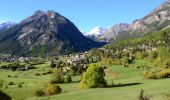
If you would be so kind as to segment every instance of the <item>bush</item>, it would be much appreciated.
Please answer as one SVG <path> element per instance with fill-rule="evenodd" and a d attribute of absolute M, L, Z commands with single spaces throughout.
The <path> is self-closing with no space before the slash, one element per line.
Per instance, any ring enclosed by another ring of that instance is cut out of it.
<path fill-rule="evenodd" d="M 37 96 L 44 96 L 44 92 L 41 88 L 40 90 L 37 90 L 35 94 Z"/>
<path fill-rule="evenodd" d="M 20 88 L 24 86 L 22 84 L 18 84 L 18 88 Z"/>
<path fill-rule="evenodd" d="M 107 85 L 106 80 L 104 78 L 105 75 L 104 70 L 102 67 L 96 64 L 91 64 L 88 68 L 86 72 L 84 73 L 80 83 L 80 87 L 83 88 L 93 88 L 102 87 L 106 87 Z"/>
<path fill-rule="evenodd" d="M 156 79 L 156 74 L 155 74 L 151 72 L 146 72 L 144 76 L 146 80 L 147 79 Z"/>
<path fill-rule="evenodd" d="M 59 94 L 62 92 L 62 89 L 60 88 L 61 87 L 55 84 L 47 84 L 45 87 L 45 88 L 37 90 L 35 94 L 37 96 L 49 96 Z"/>
<path fill-rule="evenodd" d="M 142 53 L 138 51 L 138 52 L 135 53 L 136 60 L 137 59 L 142 59 Z"/>
<path fill-rule="evenodd" d="M 18 85 L 19 88 L 23 87 L 24 82 L 20 82 Z"/>
<path fill-rule="evenodd" d="M 166 68 L 170 68 L 170 58 L 168 58 L 165 62 L 165 64 Z"/>
<path fill-rule="evenodd" d="M 52 74 L 52 72 L 53 71 L 49 70 L 45 73 L 48 74 Z"/>
<path fill-rule="evenodd" d="M 162 65 L 162 61 L 160 57 L 157 57 L 154 64 L 156 68 L 157 67 L 161 67 Z"/>
<path fill-rule="evenodd" d="M 48 84 L 45 89 L 44 94 L 45 96 L 49 96 L 59 94 L 63 91 L 62 90 L 58 85 L 54 84 Z"/>
<path fill-rule="evenodd" d="M 151 100 L 146 96 L 144 96 L 144 91 L 142 90 L 140 91 L 139 100 Z"/>
<path fill-rule="evenodd" d="M 119 65 L 120 64 L 120 60 L 119 59 L 107 58 L 103 58 L 101 62 L 103 65 Z"/>
<path fill-rule="evenodd" d="M 158 79 L 165 78 L 169 78 L 170 76 L 170 70 L 164 70 L 162 71 L 161 71 L 156 74 L 157 78 Z"/>
<path fill-rule="evenodd" d="M 11 76 L 12 75 L 8 75 L 9 79 Z"/>
<path fill-rule="evenodd" d="M 52 76 L 52 78 L 50 83 L 54 84 L 55 83 L 64 83 L 64 74 L 61 68 L 57 68 L 57 71 L 56 69 Z"/>
<path fill-rule="evenodd" d="M 142 51 L 142 58 L 144 58 L 148 57 L 148 53 L 146 51 Z"/>
<path fill-rule="evenodd" d="M 9 68 L 13 71 L 17 70 L 20 66 L 21 68 L 21 65 L 17 62 L 13 63 L 12 62 L 9 66 Z"/>
<path fill-rule="evenodd" d="M 11 82 L 8 83 L 8 85 L 15 85 L 15 83 L 11 81 Z"/>
<path fill-rule="evenodd" d="M 35 76 L 41 76 L 41 74 L 39 73 L 35 73 Z"/>
<path fill-rule="evenodd" d="M 66 73 L 64 76 L 64 83 L 71 83 L 72 82 L 72 78 L 70 73 Z"/>
<path fill-rule="evenodd" d="M 164 70 L 159 71 L 155 71 L 151 72 L 153 71 L 147 72 L 145 74 L 145 78 L 148 79 L 155 79 L 168 78 L 170 77 L 170 69 L 166 69 Z"/>
<path fill-rule="evenodd" d="M 57 67 L 55 66 L 57 65 L 53 62 L 55 61 L 51 61 L 50 63 L 50 67 L 53 68 Z"/>
<path fill-rule="evenodd" d="M 50 83 L 54 84 L 59 83 L 70 83 L 72 80 L 71 74 L 69 73 L 64 73 L 62 70 L 62 68 L 57 68 L 57 70 L 53 73 L 52 78 L 50 82 Z"/>
<path fill-rule="evenodd" d="M 10 96 L 0 90 L 0 100 L 12 100 Z"/>
<path fill-rule="evenodd" d="M 158 54 L 155 50 L 152 54 L 152 59 L 156 59 L 158 56 Z"/>

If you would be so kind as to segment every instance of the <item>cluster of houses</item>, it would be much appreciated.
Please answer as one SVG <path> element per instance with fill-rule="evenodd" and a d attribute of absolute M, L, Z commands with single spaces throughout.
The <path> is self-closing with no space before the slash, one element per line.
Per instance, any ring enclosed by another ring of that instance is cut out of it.
<path fill-rule="evenodd" d="M 24 57 L 14 56 L 10 56 L 8 57 L 0 57 L 0 62 L 23 62 L 33 60 L 36 58 L 32 57 Z"/>
<path fill-rule="evenodd" d="M 69 55 L 69 59 L 66 61 L 70 64 L 76 64 L 80 62 L 80 61 L 85 59 L 87 54 L 88 54 L 88 52 L 84 52 L 84 53 L 71 54 Z"/>

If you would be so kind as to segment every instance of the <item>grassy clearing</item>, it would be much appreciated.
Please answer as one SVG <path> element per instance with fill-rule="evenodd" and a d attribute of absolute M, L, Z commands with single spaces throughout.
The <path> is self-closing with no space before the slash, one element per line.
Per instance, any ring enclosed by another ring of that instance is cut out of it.
<path fill-rule="evenodd" d="M 143 78 L 143 74 L 142 76 L 144 70 L 140 68 L 126 68 L 122 66 L 109 66 L 109 71 L 107 71 L 106 78 L 109 84 L 110 85 L 111 85 L 113 80 L 113 82 L 115 86 L 120 84 L 122 86 L 116 87 L 102 88 L 81 90 L 79 87 L 79 81 L 81 77 L 82 76 L 74 76 L 73 79 L 73 83 L 65 84 L 59 84 L 63 90 L 61 94 L 55 96 L 47 97 L 37 97 L 34 95 L 36 90 L 44 86 L 45 83 L 49 82 L 51 76 L 47 75 L 35 76 L 35 73 L 42 73 L 45 71 L 50 70 L 47 63 L 42 65 L 38 65 L 38 69 L 22 72 L 18 71 L 14 72 L 8 71 L 0 71 L 0 78 L 4 79 L 5 83 L 6 84 L 7 84 L 12 81 L 12 82 L 16 83 L 16 85 L 8 86 L 8 88 L 3 90 L 7 93 L 13 97 L 13 100 L 25 100 L 23 99 L 30 100 L 137 100 L 139 94 L 141 89 L 145 90 L 145 94 L 151 98 L 151 100 L 165 100 L 163 99 L 170 91 L 169 85 L 170 83 L 170 79 L 151 80 L 147 80 Z M 24 82 L 23 87 L 19 88 L 17 86 L 18 82 L 19 84 L 20 82 Z M 16 75 L 19 77 L 14 77 L 9 78 L 8 75 L 14 76 Z M 138 61 L 134 63 L 136 64 L 144 62 L 142 61 Z"/>

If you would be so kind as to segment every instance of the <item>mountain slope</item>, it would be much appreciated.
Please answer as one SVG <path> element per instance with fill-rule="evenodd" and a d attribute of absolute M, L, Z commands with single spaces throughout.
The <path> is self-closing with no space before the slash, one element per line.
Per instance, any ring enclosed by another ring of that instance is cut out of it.
<path fill-rule="evenodd" d="M 117 38 L 112 39 L 112 42 L 116 43 L 118 41 L 130 38 L 134 38 L 144 36 L 146 33 L 154 31 L 158 31 L 168 26 L 169 24 L 170 26 L 170 0 L 166 0 L 165 2 L 155 9 L 153 11 L 143 18 L 136 20 L 131 24 L 129 26 L 124 32 L 119 33 L 116 37 Z"/>
<path fill-rule="evenodd" d="M 3 31 L 8 29 L 14 26 L 15 24 L 16 26 L 16 23 L 9 21 L 7 22 L 1 23 L 0 26 L 0 31 Z"/>
<path fill-rule="evenodd" d="M 42 55 L 54 55 L 65 54 L 79 51 L 83 51 L 91 49 L 91 48 L 101 46 L 101 44 L 93 41 L 89 39 L 82 35 L 82 34 L 73 23 L 66 18 L 57 13 L 53 11 L 49 11 L 45 12 L 38 10 L 36 13 L 31 16 L 30 16 L 15 26 L 3 32 L 0 32 L 1 37 L 0 38 L 0 52 L 4 51 L 9 52 L 20 55 L 29 55 L 33 56 Z"/>
<path fill-rule="evenodd" d="M 89 32 L 84 34 L 86 35 L 85 36 L 93 40 L 98 41 L 99 41 L 100 37 L 103 36 L 106 31 L 107 30 L 101 27 L 102 26 L 98 26 L 96 27 Z"/>
<path fill-rule="evenodd" d="M 128 27 L 129 25 L 125 23 L 120 23 L 115 25 L 114 25 L 109 29 L 107 29 L 105 33 L 101 38 L 106 41 L 110 41 L 110 39 L 115 38 L 115 36 L 119 34 L 120 32 L 125 31 Z"/>
<path fill-rule="evenodd" d="M 115 25 L 114 25 L 110 28 L 109 29 L 105 29 L 99 26 L 93 29 L 89 32 L 85 34 L 85 36 L 96 41 L 98 41 L 109 42 L 111 38 L 114 38 L 118 33 L 123 31 L 127 29 L 128 28 L 128 24 L 124 23 L 120 23 Z"/>

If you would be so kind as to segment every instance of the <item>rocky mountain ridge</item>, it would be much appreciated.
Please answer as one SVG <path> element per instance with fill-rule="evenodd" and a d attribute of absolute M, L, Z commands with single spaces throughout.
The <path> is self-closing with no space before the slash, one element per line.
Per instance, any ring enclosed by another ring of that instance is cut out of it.
<path fill-rule="evenodd" d="M 37 10 L 33 15 L 28 17 L 15 26 L 3 32 L 0 32 L 1 37 L 0 38 L 0 51 L 7 51 L 20 55 L 29 55 L 33 56 L 44 55 L 57 55 L 70 53 L 75 52 L 88 50 L 94 47 L 102 46 L 100 45 L 102 44 L 93 41 L 85 37 L 72 22 L 60 14 L 53 11 L 49 11 L 45 12 L 40 10 Z"/>

